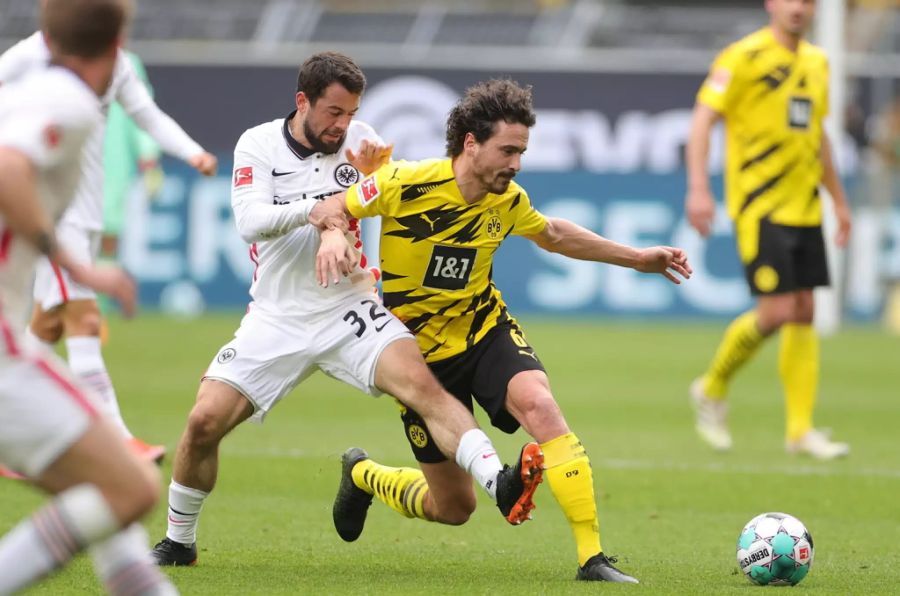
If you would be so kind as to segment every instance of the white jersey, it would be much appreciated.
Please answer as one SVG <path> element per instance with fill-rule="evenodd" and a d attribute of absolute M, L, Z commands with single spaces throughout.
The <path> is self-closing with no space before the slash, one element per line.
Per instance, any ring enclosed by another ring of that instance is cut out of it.
<path fill-rule="evenodd" d="M 56 223 L 74 198 L 80 180 L 81 156 L 86 142 L 102 119 L 100 99 L 84 82 L 69 70 L 61 67 L 50 67 L 35 71 L 13 84 L 0 86 L 0 146 L 14 149 L 26 155 L 36 170 L 38 194 L 44 208 Z M 0 215 L 0 306 L 6 319 L 20 332 L 24 327 L 31 299 L 31 286 L 38 254 L 33 247 L 4 226 Z"/>
<path fill-rule="evenodd" d="M 248 129 L 240 138 L 235 149 L 232 188 L 232 205 L 238 230 L 244 240 L 251 244 L 250 255 L 256 267 L 250 291 L 254 308 L 261 308 L 273 313 L 300 314 L 326 311 L 339 300 L 372 288 L 375 280 L 363 260 L 354 272 L 338 284 L 323 288 L 316 282 L 315 263 L 320 241 L 318 228 L 305 224 L 307 214 L 316 201 L 343 191 L 361 178 L 360 173 L 347 161 L 345 153 L 348 148 L 357 151 L 362 140 L 384 144 L 368 124 L 352 120 L 343 144 L 335 154 L 315 153 L 299 144 L 292 136 L 288 128 L 289 116 Z M 360 249 L 358 227 L 354 223 L 356 248 Z"/>
<path fill-rule="evenodd" d="M 166 152 L 184 160 L 202 152 L 202 148 L 185 133 L 177 123 L 158 108 L 124 52 L 120 48 L 111 84 L 101 100 L 104 117 L 102 125 L 96 127 L 85 149 L 82 181 L 73 204 L 65 216 L 66 223 L 90 231 L 102 230 L 103 194 L 103 153 L 105 130 L 105 116 L 111 103 L 116 100 L 134 121 L 155 139 Z M 7 84 L 32 71 L 46 68 L 50 59 L 50 53 L 41 32 L 37 32 L 7 50 L 0 58 L 0 84 Z"/>

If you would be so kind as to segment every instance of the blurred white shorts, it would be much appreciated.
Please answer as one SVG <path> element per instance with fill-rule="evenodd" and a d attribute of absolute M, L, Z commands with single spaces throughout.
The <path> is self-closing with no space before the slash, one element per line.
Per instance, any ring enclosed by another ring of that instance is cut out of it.
<path fill-rule="evenodd" d="M 317 369 L 374 397 L 382 394 L 375 386 L 376 365 L 383 350 L 395 340 L 413 337 L 406 327 L 382 305 L 376 295 L 366 292 L 339 303 L 330 312 L 313 315 L 291 316 L 267 312 L 252 304 L 235 334 L 235 338 L 220 349 L 204 375 L 204 379 L 214 379 L 231 385 L 249 399 L 255 409 L 253 420 L 262 421 L 275 404 Z"/>
<path fill-rule="evenodd" d="M 11 331 L 4 321 L 0 320 L 3 330 L 0 346 L 0 461 L 8 467 L 29 477 L 37 477 L 85 433 L 98 411 L 87 392 L 80 388 L 64 364 L 54 355 L 44 350 L 29 351 L 23 344 L 22 340 Z"/>
<path fill-rule="evenodd" d="M 97 295 L 93 290 L 72 281 L 68 272 L 51 263 L 47 258 L 41 258 L 37 263 L 33 297 L 35 303 L 41 306 L 42 310 L 46 311 L 72 300 L 97 300 Z M 92 264 L 96 262 L 100 249 L 101 233 L 62 224 L 56 227 L 56 238 L 60 245 L 78 262 Z"/>

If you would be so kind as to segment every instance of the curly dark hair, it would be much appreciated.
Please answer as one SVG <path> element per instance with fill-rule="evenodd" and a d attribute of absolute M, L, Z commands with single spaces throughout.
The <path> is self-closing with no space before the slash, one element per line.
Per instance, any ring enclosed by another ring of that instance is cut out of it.
<path fill-rule="evenodd" d="M 484 143 L 493 135 L 495 124 L 501 120 L 511 124 L 522 124 L 530 128 L 535 124 L 536 118 L 533 108 L 531 86 L 522 86 L 513 80 L 505 79 L 494 79 L 481 82 L 467 89 L 465 94 L 450 112 L 447 123 L 446 138 L 446 149 L 449 157 L 456 157 L 462 153 L 466 133 L 472 133 L 479 143 Z"/>
<path fill-rule="evenodd" d="M 300 66 L 297 82 L 297 92 L 303 92 L 309 100 L 310 104 L 314 104 L 324 93 L 326 88 L 335 82 L 339 83 L 348 91 L 353 94 L 361 95 L 366 87 L 366 79 L 362 71 L 352 58 L 337 52 L 321 52 L 311 56 Z"/>

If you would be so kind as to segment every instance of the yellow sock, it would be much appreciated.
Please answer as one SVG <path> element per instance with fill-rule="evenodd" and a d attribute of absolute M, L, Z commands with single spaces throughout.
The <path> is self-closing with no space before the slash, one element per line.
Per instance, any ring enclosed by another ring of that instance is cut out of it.
<path fill-rule="evenodd" d="M 788 440 L 796 440 L 813 428 L 812 419 L 816 397 L 819 372 L 819 348 L 818 337 L 811 324 L 785 324 L 781 329 L 781 337 L 779 355 L 779 371 L 785 393 L 786 415 L 786 431 Z"/>
<path fill-rule="evenodd" d="M 759 331 L 757 327 L 757 316 L 755 311 L 751 310 L 737 317 L 728 327 L 709 367 L 703 378 L 704 382 L 703 388 L 706 395 L 713 399 L 724 399 L 727 392 L 728 384 L 733 374 L 752 357 L 765 338 Z"/>
<path fill-rule="evenodd" d="M 563 511 L 572 529 L 577 547 L 579 566 L 583 566 L 588 559 L 602 551 L 600 540 L 598 515 L 595 501 L 592 471 L 588 457 L 579 439 L 572 432 L 542 444 L 545 467 L 544 476 L 547 480 L 553 494 Z"/>
<path fill-rule="evenodd" d="M 409 518 L 427 519 L 424 509 L 424 502 L 428 489 L 426 480 L 421 470 L 410 468 L 395 468 L 381 465 L 369 459 L 360 462 L 353 467 L 351 474 L 355 485 L 368 493 L 373 495 L 396 511 Z"/>

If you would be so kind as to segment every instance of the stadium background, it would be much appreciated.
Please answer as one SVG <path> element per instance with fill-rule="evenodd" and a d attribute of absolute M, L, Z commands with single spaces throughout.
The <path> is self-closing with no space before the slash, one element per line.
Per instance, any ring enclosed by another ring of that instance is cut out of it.
<path fill-rule="evenodd" d="M 539 117 L 520 178 L 541 210 L 573 219 L 617 240 L 642 244 L 668 242 L 688 248 L 698 275 L 679 289 L 625 270 L 552 258 L 515 239 L 500 252 L 494 276 L 551 373 L 555 395 L 592 456 L 605 547 L 653 593 L 747 593 L 734 561 L 734 542 L 742 525 L 762 510 L 786 510 L 804 520 L 817 540 L 816 566 L 794 594 L 895 593 L 900 567 L 898 493 L 896 339 L 879 326 L 900 273 L 900 217 L 895 153 L 900 132 L 885 123 L 900 91 L 900 21 L 894 0 L 848 2 L 846 24 L 847 105 L 838 153 L 856 218 L 844 289 L 850 324 L 822 345 L 821 405 L 816 419 L 854 447 L 850 459 L 826 463 L 785 458 L 782 443 L 782 399 L 776 371 L 777 342 L 770 342 L 735 384 L 731 402 L 736 450 L 719 458 L 695 438 L 685 388 L 710 357 L 726 319 L 749 304 L 725 218 L 712 241 L 702 245 L 683 220 L 683 147 L 694 95 L 716 50 L 766 22 L 761 0 L 586 0 L 354 1 L 143 0 L 129 45 L 145 59 L 158 103 L 222 161 L 217 179 L 202 180 L 181 164 L 165 160 L 166 181 L 158 197 L 147 203 L 136 186 L 122 243 L 124 260 L 140 281 L 144 314 L 132 323 L 112 317 L 106 356 L 126 417 L 135 433 L 174 449 L 204 366 L 235 329 L 246 303 L 252 263 L 229 218 L 231 148 L 245 128 L 286 114 L 292 106 L 297 65 L 314 50 L 339 49 L 359 59 L 371 83 L 359 114 L 396 146 L 396 157 L 415 158 L 443 152 L 443 115 L 468 83 L 490 76 L 508 75 L 534 86 Z M 361 541 L 347 546 L 334 535 L 329 516 L 341 451 L 356 443 L 391 465 L 410 465 L 411 459 L 390 402 L 368 399 L 318 374 L 287 399 L 262 427 L 244 425 L 223 443 L 221 481 L 203 510 L 199 567 L 170 572 L 184 594 L 409 593 L 583 593 L 595 587 L 574 585 L 573 549 L 564 518 L 547 490 L 539 494 L 536 521 L 510 531 L 479 494 L 479 511 L 463 529 L 405 521 L 376 503 Z M 0 50 L 36 29 L 35 0 L 0 0 Z M 0 527 L 4 531 L 36 507 L 42 498 L 20 484 L 0 483 Z M 77 594 L 98 592 L 88 561 L 83 560 L 33 593 Z M 524 436 L 490 433 L 503 454 L 514 453 Z M 165 511 L 161 505 L 146 525 L 155 540 L 165 529 Z M 830 10 L 838 0 L 819 0 L 820 11 Z M 712 163 L 718 185 L 722 161 Z"/>
<path fill-rule="evenodd" d="M 363 64 L 370 83 L 359 116 L 394 144 L 397 158 L 415 159 L 443 154 L 443 119 L 465 86 L 489 76 L 509 76 L 534 86 L 538 119 L 520 178 L 541 210 L 571 217 L 616 240 L 640 245 L 664 243 L 687 247 L 698 274 L 679 290 L 635 273 L 553 257 L 519 240 L 500 251 L 495 277 L 514 311 L 522 313 L 622 314 L 641 316 L 729 317 L 750 305 L 724 213 L 713 241 L 703 245 L 683 220 L 684 173 L 682 156 L 694 95 L 717 49 L 766 22 L 758 1 L 714 2 L 534 1 L 473 0 L 464 2 L 353 1 L 181 2 L 165 0 L 140 3 L 130 45 L 145 60 L 158 103 L 222 161 L 218 178 L 205 181 L 177 162 L 165 160 L 166 182 L 156 201 L 145 202 L 137 185 L 123 242 L 123 260 L 141 283 L 142 304 L 182 313 L 245 306 L 252 266 L 245 245 L 231 229 L 228 187 L 233 145 L 245 128 L 287 114 L 292 107 L 296 67 L 310 52 L 328 47 L 345 51 Z M 885 304 L 886 290 L 900 275 L 900 212 L 896 206 L 897 180 L 872 146 L 886 133 L 879 121 L 895 99 L 900 64 L 894 2 L 869 0 L 849 3 L 847 21 L 847 86 L 844 131 L 835 136 L 839 162 L 856 213 L 855 232 L 845 265 L 846 280 L 841 289 L 848 315 L 865 321 L 879 317 Z M 0 1 L 0 48 L 35 29 L 35 3 L 26 0 Z M 721 173 L 721 130 L 716 135 L 712 173 Z M 375 229 L 369 225 L 367 251 L 376 255 Z M 822 2 L 822 14 L 836 3 Z"/>

